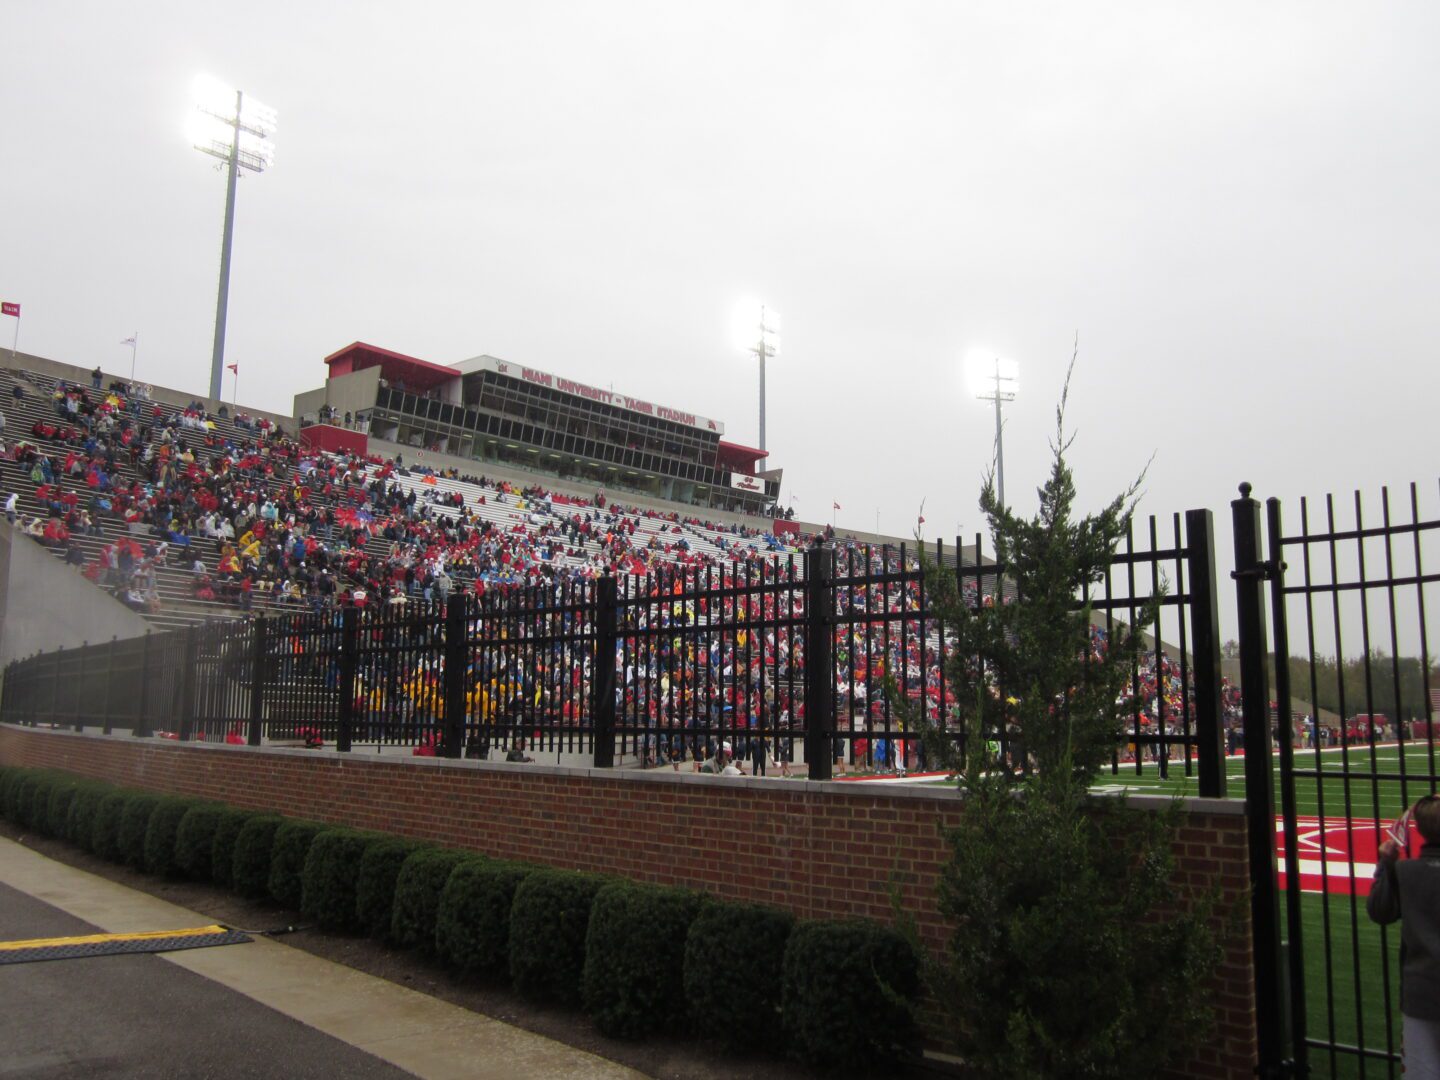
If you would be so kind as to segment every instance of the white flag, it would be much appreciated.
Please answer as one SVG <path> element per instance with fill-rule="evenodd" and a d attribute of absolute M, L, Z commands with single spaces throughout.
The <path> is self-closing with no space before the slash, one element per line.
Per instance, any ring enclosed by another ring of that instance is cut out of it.
<path fill-rule="evenodd" d="M 137 343 L 137 338 L 133 336 L 121 341 L 120 344 L 127 346 L 135 346 Z"/>

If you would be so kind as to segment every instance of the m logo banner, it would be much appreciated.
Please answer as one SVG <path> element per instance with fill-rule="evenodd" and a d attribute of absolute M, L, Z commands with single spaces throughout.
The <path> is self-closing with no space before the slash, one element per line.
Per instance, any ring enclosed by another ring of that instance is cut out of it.
<path fill-rule="evenodd" d="M 1327 892 L 1331 894 L 1368 896 L 1376 865 L 1378 849 L 1386 823 L 1370 818 L 1328 818 L 1324 820 L 1311 816 L 1298 816 L 1296 820 L 1297 864 L 1301 892 Z M 1276 817 L 1276 841 L 1280 885 L 1283 890 L 1290 886 L 1286 876 L 1286 854 L 1283 819 Z M 1411 822 L 1411 851 L 1418 851 L 1418 832 Z"/>

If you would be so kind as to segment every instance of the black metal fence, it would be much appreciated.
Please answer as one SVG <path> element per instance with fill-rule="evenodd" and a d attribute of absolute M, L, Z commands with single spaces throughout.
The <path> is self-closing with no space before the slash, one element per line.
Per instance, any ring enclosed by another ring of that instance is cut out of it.
<path fill-rule="evenodd" d="M 913 549 L 840 545 L 775 562 L 661 567 L 652 574 L 504 590 L 433 605 L 411 603 L 229 623 L 42 654 L 8 665 L 0 704 L 6 721 L 233 742 L 308 742 L 347 750 L 396 746 L 454 756 L 520 749 L 527 756 L 661 764 L 706 758 L 725 743 L 755 771 L 800 768 L 811 778 L 829 778 L 833 768 L 925 769 L 922 741 L 905 728 L 888 682 L 954 739 L 962 755 L 978 740 L 1006 742 L 1006 731 L 965 731 L 946 674 L 953 651 Z M 1095 636 L 1106 637 L 1155 600 L 1160 620 L 1131 674 L 1132 707 L 1110 769 L 1195 776 L 1199 795 L 1226 794 L 1225 737 L 1243 734 L 1260 1074 L 1395 1077 L 1399 1069 L 1398 934 L 1367 920 L 1364 896 L 1385 829 L 1406 805 L 1440 787 L 1440 753 L 1435 730 L 1440 684 L 1430 651 L 1428 623 L 1440 577 L 1440 513 L 1423 514 L 1415 486 L 1397 505 L 1384 490 L 1377 506 L 1299 503 L 1299 526 L 1286 528 L 1277 499 L 1263 511 L 1246 484 L 1232 507 L 1239 672 L 1238 687 L 1221 681 L 1212 516 L 1205 510 L 1148 522 L 1127 540 L 1088 596 Z M 929 550 L 930 560 L 956 576 L 964 602 L 978 606 L 1014 600 L 1006 568 L 985 556 L 978 536 L 973 547 Z"/>
<path fill-rule="evenodd" d="M 3 702 L 5 719 L 256 745 L 265 740 L 337 747 L 409 747 L 438 754 L 484 756 L 513 749 L 541 760 L 590 758 L 597 766 L 699 762 L 725 747 L 752 772 L 804 770 L 811 778 L 829 778 L 834 767 L 905 771 L 926 769 L 925 750 L 886 690 L 887 680 L 956 741 L 963 756 L 973 735 L 961 726 L 945 673 L 951 645 L 934 613 L 915 549 L 839 545 L 767 562 L 662 566 L 648 576 L 574 580 L 454 598 L 447 604 L 408 603 L 259 618 L 38 655 L 7 668 Z M 1142 544 L 1130 537 L 1095 595 L 1076 599 L 1093 607 L 1100 635 L 1159 596 L 1163 620 L 1147 659 L 1132 674 L 1140 695 L 1113 766 L 1117 770 L 1152 761 L 1198 776 L 1205 794 L 1224 793 L 1211 518 L 1202 511 L 1173 519 L 1163 544 L 1154 519 Z M 968 552 L 938 543 L 925 554 L 957 578 L 967 603 L 1007 602 L 1005 568 L 983 558 L 978 541 Z M 1004 731 L 979 734 L 1004 742 Z"/>
<path fill-rule="evenodd" d="M 1274 1075 L 1399 1077 L 1398 927 L 1378 926 L 1367 917 L 1366 900 L 1380 847 L 1401 811 L 1440 786 L 1440 761 L 1435 730 L 1436 682 L 1427 626 L 1440 582 L 1440 513 L 1422 513 L 1420 491 L 1413 484 L 1399 501 L 1385 488 L 1368 511 L 1360 492 L 1348 501 L 1299 502 L 1299 525 L 1285 525 L 1280 500 L 1268 499 L 1264 515 L 1245 484 L 1234 508 L 1246 741 L 1246 794 L 1250 807 L 1254 935 L 1262 1060 Z M 1406 841 L 1413 855 L 1420 843 L 1413 831 Z M 1277 858 L 1276 827 L 1283 837 Z"/>

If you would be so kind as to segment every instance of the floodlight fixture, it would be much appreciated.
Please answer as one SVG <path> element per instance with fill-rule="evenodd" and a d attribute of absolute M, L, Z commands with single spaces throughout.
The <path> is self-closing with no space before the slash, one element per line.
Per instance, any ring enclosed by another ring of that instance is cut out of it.
<path fill-rule="evenodd" d="M 758 323 L 754 321 L 756 313 L 753 309 L 745 316 L 751 320 L 749 324 L 750 342 L 746 350 L 757 357 L 759 368 L 759 433 L 758 449 L 766 451 L 766 359 L 778 355 L 780 320 L 779 313 L 760 304 L 758 310 Z"/>
<path fill-rule="evenodd" d="M 210 399 L 220 401 L 224 363 L 224 348 L 236 188 L 239 171 L 243 169 L 258 174 L 271 167 L 274 161 L 274 137 L 277 125 L 276 111 L 254 99 L 247 99 L 242 91 L 232 89 L 212 77 L 203 75 L 196 79 L 193 92 L 194 106 L 188 127 L 191 142 L 194 148 L 220 160 L 227 170 L 227 191 L 210 385 Z"/>
<path fill-rule="evenodd" d="M 1006 506 L 1004 486 L 1002 405 L 1015 399 L 1018 388 L 1018 368 L 1014 362 L 1004 362 L 997 358 L 993 361 L 993 372 L 985 377 L 989 386 L 985 391 L 976 395 L 979 400 L 994 402 L 996 425 L 995 442 L 995 456 L 998 500 L 1002 508 Z"/>
<path fill-rule="evenodd" d="M 970 393 L 988 400 L 989 393 L 993 390 L 997 371 L 1007 391 L 1018 390 L 1018 366 L 1012 359 L 996 358 L 993 351 L 986 349 L 973 349 L 967 351 L 962 369 L 966 388 Z"/>

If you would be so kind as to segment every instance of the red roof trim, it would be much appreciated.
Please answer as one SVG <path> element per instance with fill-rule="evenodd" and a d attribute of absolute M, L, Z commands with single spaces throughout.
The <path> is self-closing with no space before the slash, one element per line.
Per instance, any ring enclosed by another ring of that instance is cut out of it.
<path fill-rule="evenodd" d="M 453 368 L 416 358 L 390 350 L 357 341 L 340 349 L 326 357 L 324 362 L 331 366 L 335 361 L 355 352 L 367 353 L 379 359 L 395 361 L 449 377 L 458 377 L 460 373 Z"/>
<path fill-rule="evenodd" d="M 402 381 L 413 389 L 428 390 L 461 377 L 461 373 L 453 368 L 444 366 L 360 342 L 355 342 L 324 358 L 334 378 L 353 372 L 377 367 L 381 369 L 384 378 L 391 382 Z"/>
<path fill-rule="evenodd" d="M 721 454 L 727 454 L 735 459 L 761 460 L 768 457 L 768 451 L 722 440 L 718 444 L 718 449 Z"/>

